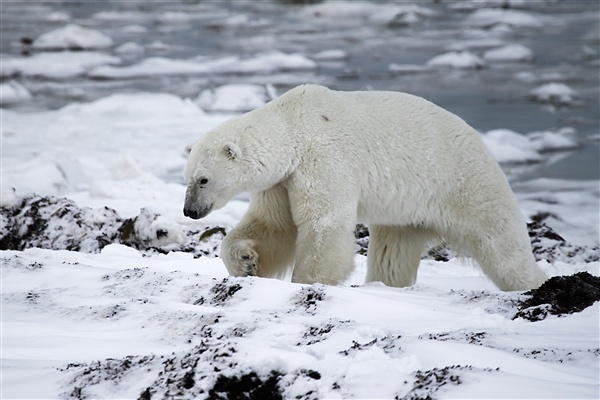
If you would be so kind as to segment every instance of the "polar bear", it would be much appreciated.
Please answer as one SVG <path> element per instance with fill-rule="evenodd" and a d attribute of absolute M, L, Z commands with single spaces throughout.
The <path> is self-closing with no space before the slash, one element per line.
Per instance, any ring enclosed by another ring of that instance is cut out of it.
<path fill-rule="evenodd" d="M 251 193 L 248 212 L 222 242 L 221 255 L 230 275 L 237 276 L 283 277 L 293 267 L 292 282 L 337 285 L 348 278 L 354 268 L 354 230 L 358 221 L 367 224 L 370 230 L 366 282 L 380 281 L 389 286 L 403 287 L 415 284 L 421 255 L 430 244 L 443 240 L 459 252 L 473 257 L 488 277 L 503 291 L 537 288 L 546 279 L 533 258 L 525 222 L 504 174 L 486 149 L 477 132 L 457 116 L 419 97 L 405 93 L 378 91 L 341 92 L 315 85 L 301 85 L 260 108 L 227 121 L 188 147 L 189 157 L 185 172 L 186 190 L 184 215 L 197 220 L 222 207 L 242 191 Z"/>

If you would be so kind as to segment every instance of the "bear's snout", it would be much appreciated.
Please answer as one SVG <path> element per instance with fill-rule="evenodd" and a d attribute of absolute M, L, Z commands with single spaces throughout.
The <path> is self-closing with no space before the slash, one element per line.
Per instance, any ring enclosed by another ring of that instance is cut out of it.
<path fill-rule="evenodd" d="M 189 206 L 184 207 L 183 212 L 184 216 L 197 220 L 202 218 L 209 214 L 212 208 L 212 203 L 210 206 L 206 207 L 187 207 Z"/>

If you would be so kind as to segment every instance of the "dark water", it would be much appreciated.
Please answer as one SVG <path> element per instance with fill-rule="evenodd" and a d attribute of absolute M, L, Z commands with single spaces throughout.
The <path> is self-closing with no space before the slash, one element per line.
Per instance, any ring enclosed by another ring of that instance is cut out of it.
<path fill-rule="evenodd" d="M 441 69 L 406 74 L 392 73 L 388 67 L 391 63 L 423 65 L 431 58 L 468 39 L 476 29 L 464 22 L 473 11 L 458 11 L 450 7 L 457 2 L 423 0 L 411 2 L 371 2 L 383 5 L 418 5 L 434 12 L 411 24 L 373 22 L 369 15 L 355 18 L 341 15 L 333 18 L 306 12 L 305 6 L 266 1 L 74 2 L 4 2 L 0 5 L 1 19 L 1 50 L 3 55 L 17 55 L 23 50 L 19 42 L 22 37 L 35 38 L 45 32 L 63 26 L 67 22 L 48 22 L 46 17 L 53 12 L 63 12 L 71 17 L 70 22 L 102 31 L 113 39 L 116 47 L 130 41 L 145 46 L 157 41 L 168 45 L 163 49 L 147 49 L 141 57 L 124 58 L 124 65 L 136 63 L 146 57 L 156 56 L 185 59 L 197 56 L 218 57 L 229 55 L 252 56 L 262 52 L 274 50 L 310 56 L 322 50 L 342 49 L 349 55 L 346 59 L 329 62 L 319 61 L 316 70 L 273 74 L 234 75 L 213 73 L 209 75 L 157 76 L 124 80 L 97 80 L 81 77 L 61 81 L 38 78 L 12 77 L 35 94 L 33 102 L 14 107 L 25 110 L 55 109 L 73 101 L 88 101 L 117 92 L 146 91 L 171 93 L 194 98 L 204 88 L 229 83 L 251 82 L 272 84 L 281 92 L 300 83 L 313 82 L 344 90 L 370 89 L 406 91 L 425 97 L 457 114 L 480 131 L 505 127 L 522 133 L 573 127 L 582 143 L 581 148 L 560 155 L 548 154 L 546 162 L 517 169 L 520 179 L 542 176 L 571 179 L 600 179 L 598 136 L 600 132 L 599 87 L 599 2 L 594 0 L 544 1 L 524 1 L 525 7 L 516 9 L 539 19 L 543 23 L 538 27 L 516 27 L 500 38 L 507 43 L 519 43 L 532 49 L 535 59 L 528 63 L 488 63 L 486 68 L 469 71 Z M 545 82 L 554 81 L 568 84 L 577 94 L 575 104 L 559 107 L 531 102 L 527 97 L 529 91 Z M 248 23 L 227 27 L 226 17 L 246 15 Z M 130 32 L 132 25 L 145 27 L 145 33 Z M 470 50 L 481 55 L 483 47 Z M 488 31 L 493 27 L 482 27 L 479 33 Z M 529 79 L 523 79 L 523 73 L 528 73 Z"/>

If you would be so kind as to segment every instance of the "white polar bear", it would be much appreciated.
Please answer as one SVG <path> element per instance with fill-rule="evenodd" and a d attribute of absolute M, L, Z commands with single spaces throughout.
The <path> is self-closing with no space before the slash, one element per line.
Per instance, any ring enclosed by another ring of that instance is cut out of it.
<path fill-rule="evenodd" d="M 225 237 L 220 254 L 230 274 L 236 276 L 283 277 L 293 265 L 292 282 L 337 284 L 346 280 L 354 268 L 354 230 L 357 222 L 368 223 L 370 231 L 366 281 L 380 281 L 390 286 L 404 287 L 415 283 L 421 255 L 428 245 L 443 239 L 460 252 L 471 255 L 491 280 L 502 290 L 524 290 L 538 287 L 546 278 L 533 259 L 525 223 L 505 176 L 485 147 L 476 131 L 455 115 L 421 98 L 408 94 L 392 92 L 340 92 L 313 85 L 304 85 L 293 89 L 265 106 L 230 120 L 208 133 L 191 146 L 185 177 L 187 184 L 184 214 L 196 220 L 223 206 L 234 196 L 242 192 L 251 192 L 249 209 L 239 224 Z"/>

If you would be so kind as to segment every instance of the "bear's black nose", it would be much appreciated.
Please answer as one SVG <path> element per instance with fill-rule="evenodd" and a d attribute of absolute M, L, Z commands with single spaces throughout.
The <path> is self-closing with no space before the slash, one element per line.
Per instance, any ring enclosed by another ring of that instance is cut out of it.
<path fill-rule="evenodd" d="M 194 209 L 186 208 L 184 208 L 183 212 L 184 216 L 194 219 L 198 219 L 200 218 L 200 214 L 198 210 Z"/>
<path fill-rule="evenodd" d="M 211 203 L 210 205 L 206 206 L 190 205 L 192 206 L 184 206 L 183 212 L 185 216 L 196 220 L 204 217 L 210 213 L 212 209 L 213 204 Z"/>

